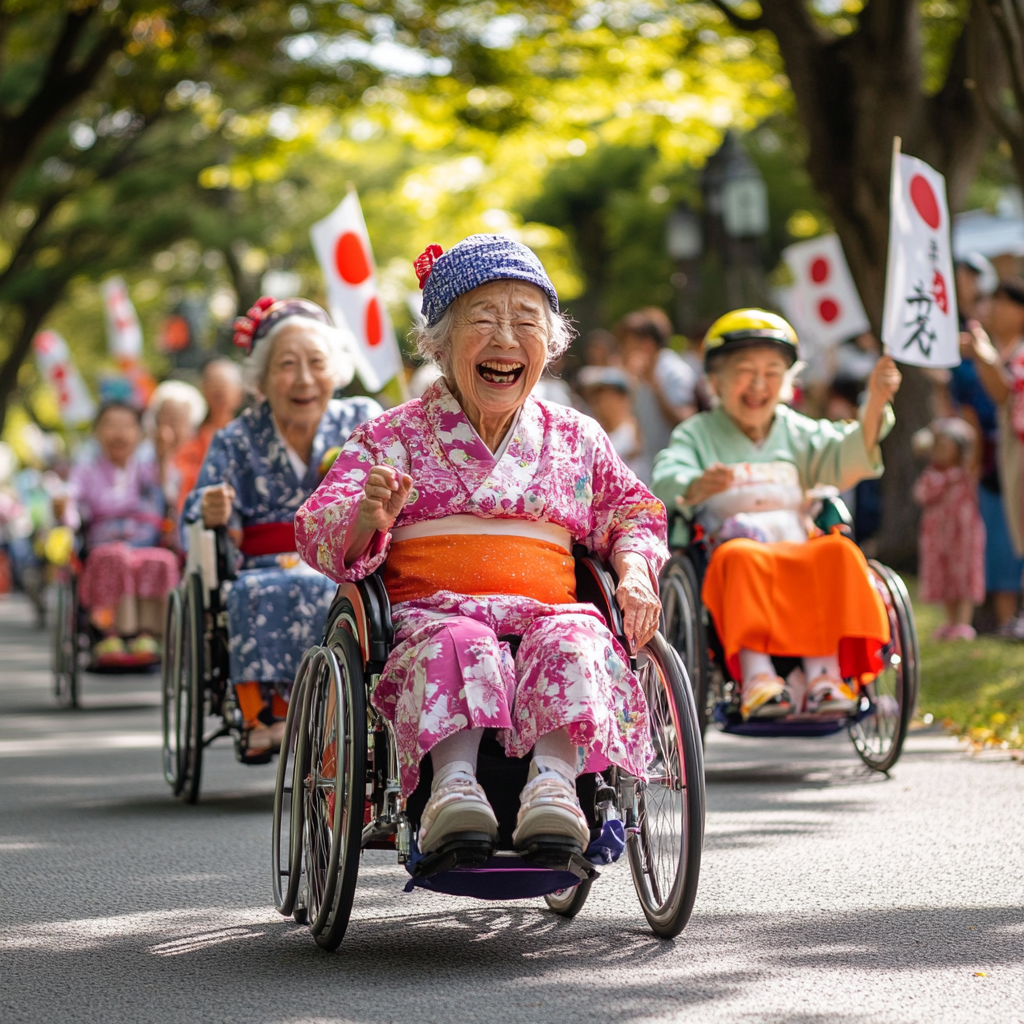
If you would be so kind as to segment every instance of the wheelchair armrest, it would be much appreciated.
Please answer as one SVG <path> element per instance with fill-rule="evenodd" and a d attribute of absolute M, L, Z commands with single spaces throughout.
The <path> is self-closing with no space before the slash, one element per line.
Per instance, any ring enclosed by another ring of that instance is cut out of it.
<path fill-rule="evenodd" d="M 324 633 L 324 643 L 328 642 L 346 602 L 352 606 L 357 634 L 357 639 L 366 661 L 382 666 L 387 659 L 394 642 L 394 631 L 391 618 L 390 602 L 381 577 L 377 572 L 354 583 L 341 583 L 326 617 Z"/>
<path fill-rule="evenodd" d="M 825 496 L 820 499 L 821 509 L 814 518 L 815 525 L 825 533 L 829 533 L 834 526 L 840 526 L 844 533 L 852 533 L 854 526 L 854 520 L 845 502 L 839 496 Z"/>
<path fill-rule="evenodd" d="M 239 553 L 229 534 L 226 526 L 214 527 L 216 558 L 216 568 L 217 576 L 220 581 L 234 581 L 237 577 L 237 567 L 239 563 Z"/>
<path fill-rule="evenodd" d="M 198 571 L 201 575 L 204 589 L 207 593 L 218 590 L 221 582 L 233 580 L 236 576 L 237 552 L 228 535 L 226 527 L 206 528 L 201 520 L 188 524 L 187 528 L 188 536 L 188 549 L 185 568 L 185 574 Z"/>
<path fill-rule="evenodd" d="M 582 603 L 593 603 L 604 615 L 609 628 L 628 653 L 629 645 L 624 636 L 623 616 L 615 597 L 618 580 L 614 570 L 579 544 L 574 549 L 577 600 Z"/>

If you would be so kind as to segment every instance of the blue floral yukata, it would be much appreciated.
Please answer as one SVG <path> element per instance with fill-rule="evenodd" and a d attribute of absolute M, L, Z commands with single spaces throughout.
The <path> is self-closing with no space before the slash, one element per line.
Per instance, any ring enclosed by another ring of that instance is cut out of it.
<path fill-rule="evenodd" d="M 300 478 L 265 401 L 246 411 L 214 436 L 194 488 L 185 502 L 184 522 L 198 521 L 203 488 L 227 482 L 236 493 L 231 529 L 288 522 L 321 482 L 318 468 L 327 450 L 344 444 L 357 425 L 381 413 L 381 407 L 371 398 L 332 399 L 321 420 L 306 473 Z M 323 622 L 336 589 L 336 583 L 300 562 L 287 568 L 288 557 L 273 554 L 246 558 L 227 599 L 230 675 L 233 682 L 251 681 L 270 684 L 279 691 L 290 686 L 306 648 L 320 641 Z"/>

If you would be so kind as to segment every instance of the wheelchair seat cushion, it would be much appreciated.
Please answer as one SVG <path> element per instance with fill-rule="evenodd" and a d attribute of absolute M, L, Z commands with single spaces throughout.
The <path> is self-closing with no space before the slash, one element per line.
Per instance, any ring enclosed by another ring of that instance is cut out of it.
<path fill-rule="evenodd" d="M 841 673 L 848 678 L 882 670 L 880 651 L 890 639 L 888 619 L 884 604 L 876 590 L 864 556 L 850 540 L 838 535 L 828 535 L 802 543 L 762 543 L 747 539 L 730 540 L 718 548 L 710 559 L 703 586 L 703 599 L 715 623 L 732 677 L 740 678 L 739 653 L 741 648 L 777 656 L 825 656 L 839 651 Z"/>

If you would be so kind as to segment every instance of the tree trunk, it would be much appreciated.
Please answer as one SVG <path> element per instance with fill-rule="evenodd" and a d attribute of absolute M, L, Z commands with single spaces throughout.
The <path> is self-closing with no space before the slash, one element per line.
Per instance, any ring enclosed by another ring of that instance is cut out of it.
<path fill-rule="evenodd" d="M 54 304 L 54 298 L 41 298 L 31 304 L 19 307 L 21 315 L 21 324 L 13 345 L 6 358 L 0 366 L 0 431 L 2 431 L 10 403 L 11 396 L 16 390 L 20 367 L 31 350 L 32 341 L 42 322 Z"/>
<path fill-rule="evenodd" d="M 726 3 L 714 0 L 736 28 L 752 30 L 766 28 L 775 34 L 796 99 L 798 114 L 808 139 L 808 170 L 834 224 L 874 331 L 880 332 L 887 262 L 891 160 L 894 135 L 903 138 L 902 151 L 921 157 L 945 175 L 951 208 L 960 207 L 992 130 L 983 117 L 967 74 L 969 50 L 989 28 L 969 20 L 955 46 L 945 84 L 934 97 L 925 95 L 922 83 L 920 21 L 917 0 L 869 0 L 859 15 L 857 29 L 847 36 L 834 36 L 814 22 L 804 0 L 773 0 L 761 4 L 762 14 L 756 19 L 741 18 Z M 904 368 L 904 384 L 894 403 L 898 425 L 883 446 L 888 469 L 883 480 L 884 510 L 878 553 L 896 566 L 908 566 L 916 556 L 918 512 L 910 491 L 918 468 L 910 449 L 910 435 L 932 417 L 928 380 L 920 370 Z"/>

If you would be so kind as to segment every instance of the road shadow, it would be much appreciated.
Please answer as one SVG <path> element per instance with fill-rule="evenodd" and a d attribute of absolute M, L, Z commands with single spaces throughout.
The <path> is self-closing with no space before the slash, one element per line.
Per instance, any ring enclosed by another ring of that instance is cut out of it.
<path fill-rule="evenodd" d="M 1024 909 L 980 907 L 904 909 L 804 914 L 782 921 L 760 914 L 698 915 L 679 939 L 665 943 L 640 926 L 623 928 L 619 919 L 581 917 L 571 922 L 531 905 L 439 906 L 436 912 L 402 913 L 400 894 L 379 917 L 352 921 L 341 949 L 332 955 L 317 948 L 306 929 L 285 920 L 146 931 L 136 926 L 131 934 L 20 948 L 8 929 L 3 956 L 10 981 L 0 997 L 0 1005 L 24 1006 L 16 1000 L 31 993 L 36 1019 L 87 1020 L 71 993 L 92 990 L 88 1008 L 96 1020 L 104 1005 L 130 1002 L 135 1019 L 176 1022 L 201 1018 L 249 1024 L 256 1009 L 260 1020 L 385 1022 L 412 1020 L 470 1024 L 531 1019 L 566 1024 L 607 1024 L 676 1017 L 679 1010 L 730 999 L 763 982 L 765 970 L 857 971 L 878 986 L 890 972 L 951 968 L 977 970 L 1019 965 Z M 852 1006 L 831 1014 L 766 1014 L 744 1019 L 805 1024 L 869 1019 Z M 90 976 L 100 954 L 114 954 L 123 974 L 98 994 Z M 64 989 L 59 993 L 38 984 L 54 952 L 59 952 Z M 188 1005 L 184 993 L 196 993 L 201 1002 Z"/>

